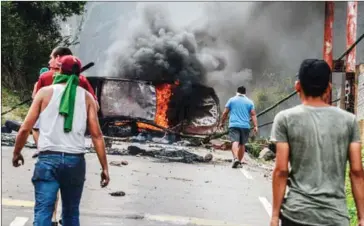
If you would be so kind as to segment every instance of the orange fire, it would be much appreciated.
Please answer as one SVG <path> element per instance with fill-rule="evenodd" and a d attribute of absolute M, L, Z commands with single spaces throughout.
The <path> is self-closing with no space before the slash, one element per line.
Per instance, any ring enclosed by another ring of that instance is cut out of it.
<path fill-rule="evenodd" d="M 172 95 L 172 84 L 162 84 L 156 86 L 156 114 L 154 122 L 156 124 L 165 128 L 168 128 L 168 119 L 167 114 L 168 106 L 170 99 Z M 142 129 L 146 129 L 155 130 L 161 131 L 161 129 L 155 127 L 144 123 L 137 123 L 138 128 Z"/>

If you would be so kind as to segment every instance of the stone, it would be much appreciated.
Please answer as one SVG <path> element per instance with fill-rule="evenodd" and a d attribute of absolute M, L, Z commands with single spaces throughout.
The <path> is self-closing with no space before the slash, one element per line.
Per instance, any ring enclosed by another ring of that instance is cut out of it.
<path fill-rule="evenodd" d="M 111 161 L 109 164 L 113 166 L 121 166 L 121 162 L 117 161 Z"/>
<path fill-rule="evenodd" d="M 127 151 L 128 149 L 128 154 L 133 155 L 141 155 L 146 153 L 146 150 L 140 148 L 136 146 L 131 146 L 133 145 L 129 146 L 128 145 Z"/>
<path fill-rule="evenodd" d="M 204 156 L 204 160 L 205 162 L 209 162 L 213 159 L 213 155 L 210 153 L 209 153 Z"/>
<path fill-rule="evenodd" d="M 111 161 L 109 164 L 113 166 L 117 166 L 128 165 L 128 162 L 125 160 L 121 160 L 123 161 Z"/>
<path fill-rule="evenodd" d="M 274 159 L 275 157 L 275 153 L 268 148 L 266 146 L 260 153 L 258 158 L 260 159 L 264 159 L 265 161 L 269 161 Z"/>
<path fill-rule="evenodd" d="M 211 140 L 210 142 L 212 146 L 214 149 L 223 150 L 230 150 L 231 148 L 231 142 L 229 141 L 224 140 L 220 140 L 214 139 L 216 140 Z"/>

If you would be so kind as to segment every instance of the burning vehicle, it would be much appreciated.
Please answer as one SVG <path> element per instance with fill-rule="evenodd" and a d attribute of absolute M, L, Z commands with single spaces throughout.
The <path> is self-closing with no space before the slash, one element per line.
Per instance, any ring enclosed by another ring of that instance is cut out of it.
<path fill-rule="evenodd" d="M 100 103 L 99 118 L 102 130 L 105 135 L 117 137 L 133 136 L 140 133 L 186 135 L 197 135 L 208 136 L 215 132 L 220 118 L 220 111 L 219 100 L 213 88 L 198 84 L 189 85 L 190 90 L 186 93 L 179 81 L 165 81 L 161 82 L 149 81 L 135 80 L 120 78 L 94 77 L 87 77 L 93 87 Z"/>

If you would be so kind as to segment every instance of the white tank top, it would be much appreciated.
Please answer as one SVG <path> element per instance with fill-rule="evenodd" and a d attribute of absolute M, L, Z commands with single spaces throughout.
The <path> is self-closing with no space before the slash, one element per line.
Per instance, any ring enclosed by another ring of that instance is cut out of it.
<path fill-rule="evenodd" d="M 38 144 L 39 151 L 53 151 L 77 154 L 84 153 L 86 152 L 85 145 L 85 133 L 87 121 L 86 102 L 86 91 L 78 85 L 76 94 L 72 130 L 66 134 L 64 131 L 64 117 L 59 114 L 59 109 L 62 95 L 66 86 L 62 84 L 57 84 L 52 86 L 53 88 L 53 94 L 48 105 L 39 116 L 39 128 L 40 134 Z"/>

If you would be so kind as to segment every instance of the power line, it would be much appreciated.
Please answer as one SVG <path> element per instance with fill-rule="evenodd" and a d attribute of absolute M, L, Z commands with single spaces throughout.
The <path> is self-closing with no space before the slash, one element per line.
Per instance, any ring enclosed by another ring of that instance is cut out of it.
<path fill-rule="evenodd" d="M 259 128 L 269 125 L 273 124 L 274 121 L 270 121 L 272 122 L 265 123 L 258 126 L 258 128 Z M 335 103 L 339 101 L 340 101 L 341 98 L 339 98 L 331 102 L 331 104 Z"/>
<path fill-rule="evenodd" d="M 258 114 L 257 113 L 257 117 L 258 117 L 268 112 L 276 107 L 283 102 L 287 100 L 293 96 L 298 92 L 296 91 L 293 92 L 279 101 L 273 105 L 267 108 Z M 352 50 L 364 37 L 364 33 L 345 51 L 337 60 L 338 61 L 339 61 L 352 51 Z"/>

